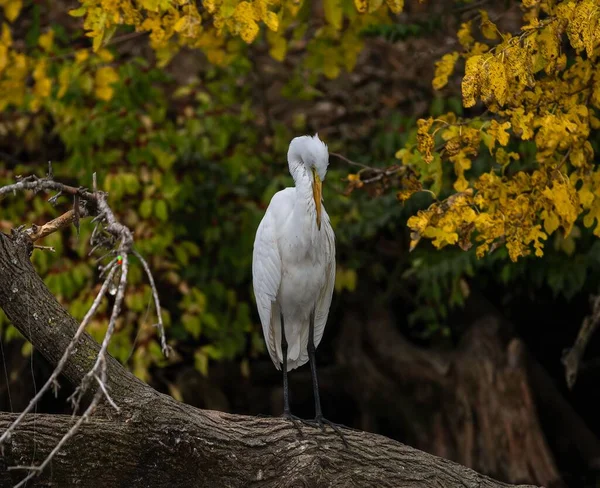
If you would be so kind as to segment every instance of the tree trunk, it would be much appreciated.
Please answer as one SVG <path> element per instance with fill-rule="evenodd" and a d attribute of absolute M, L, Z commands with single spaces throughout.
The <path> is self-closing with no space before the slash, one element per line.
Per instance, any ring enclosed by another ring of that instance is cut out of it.
<path fill-rule="evenodd" d="M 477 320 L 464 336 L 457 350 L 440 353 L 422 350 L 406 341 L 395 329 L 389 316 L 383 313 L 362 317 L 355 310 L 348 312 L 336 349 L 339 363 L 346 366 L 354 379 L 351 385 L 356 391 L 353 396 L 367 403 L 361 408 L 366 412 L 377 412 L 366 422 L 374 429 L 379 422 L 392 427 L 419 449 L 459 462 L 469 467 L 513 483 L 528 481 L 554 487 L 564 486 L 540 425 L 530 385 L 525 348 L 517 338 L 503 343 L 499 319 L 489 314 Z M 389 414 L 388 402 L 395 402 L 394 415 Z"/>
<path fill-rule="evenodd" d="M 112 358 L 108 362 L 108 384 L 112 398 L 122 407 L 121 415 L 105 409 L 82 426 L 53 461 L 51 467 L 28 486 L 143 487 L 223 487 L 252 486 L 277 487 L 323 486 L 484 487 L 507 486 L 453 462 L 425 453 L 378 435 L 344 429 L 350 447 L 345 448 L 338 435 L 303 426 L 301 435 L 285 420 L 274 418 L 257 418 L 196 409 L 157 392 L 136 378 Z M 0 233 L 0 305 L 12 322 L 52 364 L 56 364 L 78 325 L 50 293 L 29 261 L 30 246 L 18 235 L 10 237 Z M 25 466 L 42 461 L 74 422 L 70 416 L 48 415 L 28 415 L 5 444 L 0 464 L 0 484 L 7 487 L 23 478 L 24 471 L 6 469 L 18 465 Z M 79 383 L 91 365 L 100 346 L 88 335 L 84 335 L 68 364 L 64 375 L 75 385 Z M 0 413 L 0 429 L 6 429 L 16 415 Z"/>

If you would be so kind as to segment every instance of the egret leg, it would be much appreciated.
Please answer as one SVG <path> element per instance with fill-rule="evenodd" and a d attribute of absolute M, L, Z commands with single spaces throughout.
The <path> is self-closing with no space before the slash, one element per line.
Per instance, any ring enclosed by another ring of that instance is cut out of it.
<path fill-rule="evenodd" d="M 324 425 L 329 425 L 340 437 L 347 448 L 348 444 L 344 435 L 340 428 L 341 425 L 336 424 L 324 418 L 322 413 L 316 367 L 316 359 L 315 355 L 316 349 L 314 342 L 314 318 L 315 312 L 314 308 L 310 315 L 309 324 L 309 333 L 307 349 L 309 357 L 311 372 L 315 405 L 315 418 L 313 424 L 320 427 L 324 432 L 325 428 Z"/>
<path fill-rule="evenodd" d="M 281 344 L 283 360 L 282 366 L 283 378 L 283 388 L 284 410 L 282 416 L 286 419 L 291 421 L 294 426 L 299 432 L 302 436 L 303 434 L 298 422 L 303 420 L 291 414 L 289 402 L 289 389 L 288 380 L 287 361 L 288 345 L 285 333 L 283 313 L 280 313 L 281 327 Z"/>

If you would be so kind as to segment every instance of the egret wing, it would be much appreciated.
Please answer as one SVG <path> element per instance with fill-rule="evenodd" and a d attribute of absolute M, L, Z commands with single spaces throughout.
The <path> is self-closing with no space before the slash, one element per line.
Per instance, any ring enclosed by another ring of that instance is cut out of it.
<path fill-rule="evenodd" d="M 327 216 L 323 226 L 326 233 L 326 241 L 325 250 L 328 267 L 326 271 L 326 280 L 317 301 L 315 313 L 315 326 L 314 335 L 315 347 L 319 345 L 324 332 L 332 299 L 334 287 L 336 271 L 335 252 L 335 238 L 333 230 Z"/>
<path fill-rule="evenodd" d="M 281 258 L 278 247 L 275 217 L 269 206 L 258 228 L 254 242 L 252 270 L 253 274 L 253 286 L 259 314 L 268 351 L 272 360 L 277 367 L 280 362 L 280 344 L 277 348 L 276 333 L 274 329 L 275 322 L 279 324 L 279 320 L 273 320 L 273 311 L 281 280 Z"/>

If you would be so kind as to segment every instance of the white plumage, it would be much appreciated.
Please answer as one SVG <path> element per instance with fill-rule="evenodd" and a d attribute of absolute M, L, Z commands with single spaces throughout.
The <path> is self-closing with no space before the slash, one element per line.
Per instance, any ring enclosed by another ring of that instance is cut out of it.
<path fill-rule="evenodd" d="M 317 347 L 323 334 L 331 302 L 335 278 L 335 238 L 327 212 L 321 206 L 321 181 L 325 178 L 328 164 L 328 148 L 316 135 L 297 137 L 291 141 L 288 152 L 289 169 L 296 187 L 283 189 L 274 195 L 258 228 L 254 244 L 253 259 L 253 286 L 266 343 L 271 358 L 277 369 L 281 369 L 283 360 L 280 315 L 282 310 L 288 349 L 287 369 L 291 370 L 305 364 L 309 359 L 307 350 L 310 314 L 315 310 L 314 343 Z"/>

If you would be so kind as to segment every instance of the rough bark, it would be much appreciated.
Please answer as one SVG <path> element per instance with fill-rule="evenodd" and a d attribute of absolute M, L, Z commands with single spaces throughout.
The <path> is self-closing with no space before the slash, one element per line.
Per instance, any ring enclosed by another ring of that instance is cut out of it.
<path fill-rule="evenodd" d="M 36 486 L 83 486 L 87 488 L 120 486 L 135 487 L 241 487 L 250 486 L 273 487 L 432 487 L 503 487 L 507 486 L 450 461 L 427 454 L 378 435 L 355 431 L 346 431 L 350 448 L 346 449 L 336 435 L 309 428 L 305 429 L 305 436 L 300 437 L 287 421 L 281 419 L 257 418 L 198 410 L 164 397 L 152 409 L 142 408 L 137 416 L 126 421 L 97 419 L 85 424 L 80 432 L 65 448 L 64 453 L 53 462 L 52 470 L 37 481 Z M 29 418 L 12 439 L 5 452 L 5 461 L 8 465 L 27 464 L 31 461 L 34 436 L 36 458 L 43 458 L 73 422 L 69 416 L 38 415 Z M 0 428 L 4 428 L 15 415 L 3 414 L 0 418 Z M 13 483 L 19 479 L 19 472 L 10 471 Z"/>
<path fill-rule="evenodd" d="M 305 427 L 301 436 L 286 420 L 249 417 L 196 409 L 157 392 L 137 379 L 111 358 L 108 365 L 111 396 L 123 407 L 121 415 L 98 415 L 82 427 L 53 461 L 52 468 L 34 480 L 31 486 L 142 487 L 224 487 L 250 486 L 283 487 L 317 486 L 494 487 L 508 486 L 455 463 L 417 450 L 381 436 L 358 431 L 344 430 L 351 448 L 346 448 L 335 434 Z M 29 261 L 30 248 L 23 241 L 0 233 L 0 305 L 12 322 L 51 363 L 55 364 L 72 336 L 78 324 L 48 291 Z M 6 444 L 0 463 L 0 482 L 3 487 L 22 479 L 23 471 L 7 470 L 12 465 L 30 465 L 43 459 L 73 423 L 72 417 L 53 415 L 29 415 Z M 86 334 L 64 371 L 68 379 L 76 385 L 90 366 L 99 346 Z M 0 429 L 4 429 L 15 419 L 15 414 L 0 414 Z"/>

